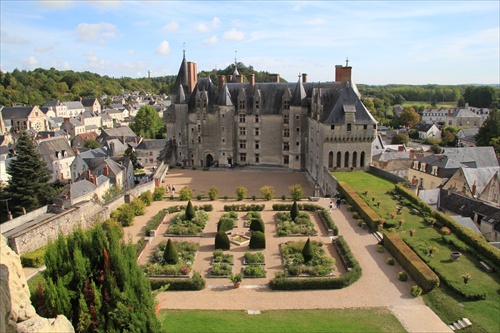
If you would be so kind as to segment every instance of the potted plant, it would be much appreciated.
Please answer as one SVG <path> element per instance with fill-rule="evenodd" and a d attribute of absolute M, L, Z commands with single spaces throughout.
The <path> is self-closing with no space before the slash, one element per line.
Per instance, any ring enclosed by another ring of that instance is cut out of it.
<path fill-rule="evenodd" d="M 241 284 L 243 276 L 242 277 L 242 273 L 236 273 L 238 274 L 231 273 L 230 277 L 229 278 L 231 282 L 233 282 L 235 288 L 239 288 Z"/>

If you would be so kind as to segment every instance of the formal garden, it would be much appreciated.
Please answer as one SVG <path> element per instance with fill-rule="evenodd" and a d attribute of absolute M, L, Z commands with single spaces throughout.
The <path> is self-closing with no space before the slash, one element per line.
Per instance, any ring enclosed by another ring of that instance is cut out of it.
<path fill-rule="evenodd" d="M 445 218 L 428 210 L 402 188 L 386 180 L 367 173 L 335 172 L 334 176 L 340 181 L 345 182 L 380 218 L 377 224 L 369 226 L 380 230 L 392 244 L 400 238 L 426 263 L 439 278 L 440 283 L 438 288 L 433 288 L 423 295 L 425 300 L 444 322 L 451 323 L 464 317 L 474 322 L 473 332 L 490 332 L 498 330 L 498 315 L 500 311 L 500 279 L 495 261 L 488 258 L 489 252 L 482 250 L 484 241 L 476 241 L 474 237 L 467 239 L 468 231 L 456 226 Z M 369 217 L 362 217 L 353 205 L 349 204 L 348 209 L 352 211 L 353 217 L 363 220 L 361 226 L 365 223 L 370 224 Z M 480 261 L 487 262 L 491 266 L 496 268 L 496 272 L 486 272 Z M 456 253 L 461 255 L 451 256 Z M 471 243 L 480 245 L 473 246 Z M 368 189 L 366 184 L 370 184 Z"/>

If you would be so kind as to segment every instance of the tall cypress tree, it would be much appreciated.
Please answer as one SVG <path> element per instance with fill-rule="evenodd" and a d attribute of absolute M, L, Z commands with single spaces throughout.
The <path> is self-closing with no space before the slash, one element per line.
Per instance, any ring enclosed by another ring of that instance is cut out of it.
<path fill-rule="evenodd" d="M 26 132 L 22 132 L 19 138 L 16 148 L 17 154 L 17 158 L 11 162 L 7 168 L 7 173 L 11 176 L 6 191 L 6 199 L 11 198 L 8 202 L 9 208 L 14 217 L 21 215 L 23 207 L 28 212 L 36 209 L 50 202 L 52 197 L 55 193 L 54 189 L 49 185 L 50 175 L 45 162 L 40 155 L 36 152 L 34 144 Z"/>
<path fill-rule="evenodd" d="M 488 117 L 483 123 L 479 130 L 477 135 L 475 137 L 477 146 L 488 146 L 492 145 L 491 143 L 492 139 L 499 138 L 500 136 L 500 111 L 496 109 L 492 109 Z"/>

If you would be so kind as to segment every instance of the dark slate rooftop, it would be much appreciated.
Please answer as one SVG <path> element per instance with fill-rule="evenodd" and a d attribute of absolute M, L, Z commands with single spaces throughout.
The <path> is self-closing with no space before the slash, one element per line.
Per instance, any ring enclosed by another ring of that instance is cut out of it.
<path fill-rule="evenodd" d="M 143 139 L 141 143 L 137 145 L 136 149 L 153 150 L 159 150 L 163 149 L 168 141 L 164 139 Z"/>
<path fill-rule="evenodd" d="M 464 196 L 456 193 L 452 193 L 447 190 L 440 189 L 440 207 L 460 215 L 469 217 L 474 219 L 475 212 L 476 213 L 482 216 L 485 221 L 492 220 L 490 223 L 494 225 L 500 223 L 500 207 L 496 207 L 487 203 Z"/>
<path fill-rule="evenodd" d="M 459 162 L 468 165 L 475 165 L 479 168 L 484 167 L 495 167 L 499 166 L 499 164 L 493 147 L 489 146 L 490 147 L 471 147 L 449 148 L 444 148 L 442 153 Z"/>
<path fill-rule="evenodd" d="M 48 157 L 53 161 L 58 160 L 56 153 L 62 152 L 62 153 L 66 152 L 68 157 L 74 157 L 75 155 L 68 142 L 67 138 L 63 137 L 56 137 L 54 138 L 44 139 L 38 143 L 38 151 Z"/>
<path fill-rule="evenodd" d="M 13 107 L 5 107 L 2 109 L 2 113 L 1 113 L 4 120 L 9 119 L 20 119 L 27 118 L 32 111 L 34 107 L 32 106 L 25 107 L 23 106 L 17 106 Z"/>
<path fill-rule="evenodd" d="M 424 123 L 422 122 L 420 122 L 416 124 L 411 128 L 419 132 L 427 132 L 434 126 L 435 126 L 434 124 Z"/>

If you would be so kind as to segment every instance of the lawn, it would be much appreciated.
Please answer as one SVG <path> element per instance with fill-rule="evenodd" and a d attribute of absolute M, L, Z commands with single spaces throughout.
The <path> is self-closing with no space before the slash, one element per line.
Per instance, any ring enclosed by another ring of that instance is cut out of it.
<path fill-rule="evenodd" d="M 453 239 L 457 242 L 456 236 L 452 234 L 444 237 L 439 233 L 439 228 L 430 226 L 422 216 L 413 214 L 410 207 L 404 207 L 400 214 L 391 219 L 390 214 L 397 211 L 396 206 L 403 204 L 386 191 L 394 189 L 394 184 L 388 181 L 367 173 L 357 172 L 335 172 L 334 176 L 339 180 L 348 183 L 374 210 L 380 217 L 385 218 L 389 226 L 394 226 L 396 231 L 426 260 L 432 269 L 444 276 L 461 291 L 465 293 L 486 293 L 488 299 L 477 301 L 467 301 L 452 291 L 447 289 L 441 288 L 425 296 L 425 299 L 441 318 L 445 322 L 449 324 L 464 317 L 470 319 L 474 325 L 473 332 L 495 332 L 500 330 L 500 278 L 498 274 L 484 272 L 480 267 L 478 258 L 464 252 L 458 261 L 450 261 L 450 253 L 457 250 L 453 245 L 447 244 L 444 240 Z M 466 286 L 463 282 L 462 274 L 470 273 L 473 277 Z M 428 256 L 429 245 L 439 249 L 432 258 Z M 406 220 L 399 229 L 399 219 Z M 375 206 L 380 201 L 380 207 Z M 411 237 L 410 230 L 414 231 Z M 368 195 L 363 193 L 368 190 Z"/>
<path fill-rule="evenodd" d="M 384 308 L 371 308 L 369 309 L 340 309 L 318 310 L 279 310 L 263 311 L 257 315 L 248 315 L 244 310 L 236 311 L 174 310 L 162 310 L 158 315 L 164 330 L 171 333 L 198 332 L 246 332 L 250 333 L 261 332 L 389 332 L 406 332 L 403 327 L 390 311 Z"/>

